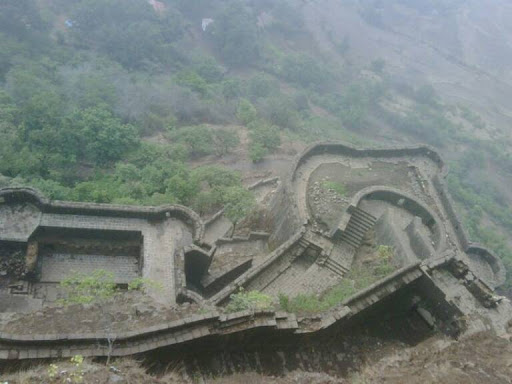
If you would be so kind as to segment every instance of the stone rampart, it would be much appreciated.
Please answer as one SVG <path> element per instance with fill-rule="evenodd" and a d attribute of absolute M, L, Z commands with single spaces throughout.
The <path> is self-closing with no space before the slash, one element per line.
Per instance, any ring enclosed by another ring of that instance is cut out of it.
<path fill-rule="evenodd" d="M 269 247 L 272 249 L 278 247 L 292 237 L 304 224 L 301 220 L 298 211 L 291 186 L 284 182 L 278 189 L 267 207 L 268 228 L 271 235 L 269 239 Z"/>
<path fill-rule="evenodd" d="M 342 324 L 364 310 L 376 304 L 384 298 L 422 278 L 434 268 L 443 268 L 450 260 L 445 259 L 435 265 L 417 263 L 402 269 L 348 298 L 338 306 L 321 314 L 297 318 L 295 314 L 270 310 L 260 311 L 245 311 L 228 314 L 222 314 L 216 311 L 190 316 L 148 327 L 122 332 L 71 333 L 61 334 L 18 334 L 0 333 L 0 360 L 15 360 L 53 358 L 65 358 L 80 354 L 87 357 L 116 356 L 124 356 L 137 354 L 173 345 L 182 344 L 214 335 L 225 335 L 248 332 L 257 328 L 267 328 L 279 333 L 294 334 L 314 333 L 324 330 L 336 324 Z M 113 346 L 109 349 L 109 340 L 114 340 Z"/>
<path fill-rule="evenodd" d="M 325 154 L 331 154 L 344 155 L 352 157 L 378 157 L 383 158 L 424 156 L 430 159 L 443 171 L 445 167 L 444 162 L 438 153 L 432 148 L 426 145 L 407 147 L 401 147 L 378 149 L 367 149 L 357 148 L 348 144 L 339 142 L 321 142 L 310 145 L 297 158 L 293 164 L 291 172 L 291 182 L 295 180 L 297 170 L 303 163 L 313 156 Z"/>
<path fill-rule="evenodd" d="M 441 157 L 436 150 L 431 147 L 426 145 L 407 147 L 397 147 L 374 149 L 366 149 L 358 148 L 346 143 L 337 142 L 337 143 L 322 142 L 315 143 L 306 148 L 296 159 L 293 164 L 290 174 L 289 182 L 294 183 L 297 173 L 300 166 L 313 156 L 325 154 L 332 154 L 343 155 L 353 157 L 378 157 L 382 158 L 411 157 L 423 156 L 428 158 L 436 164 L 439 169 L 439 173 L 434 176 L 432 182 L 441 202 L 448 219 L 453 228 L 458 241 L 464 251 L 468 253 L 468 248 L 472 246 L 479 249 L 478 254 L 490 264 L 496 277 L 493 286 L 499 286 L 503 284 L 505 280 L 506 272 L 502 261 L 486 248 L 478 244 L 471 243 L 460 219 L 457 214 L 444 182 L 445 177 L 448 173 L 448 168 Z M 349 215 L 345 215 L 340 222 L 341 229 L 348 223 Z M 439 238 L 440 242 L 444 242 L 446 237 L 439 233 Z M 438 225 L 441 231 L 442 225 Z M 431 214 L 434 212 L 428 209 Z M 413 198 L 413 201 L 418 201 Z M 427 208 L 424 204 L 423 207 Z"/>
<path fill-rule="evenodd" d="M 251 242 L 260 240 L 265 241 L 269 240 L 270 235 L 269 233 L 252 231 L 253 232 L 250 232 L 248 236 L 236 236 L 228 238 L 219 238 L 216 243 L 217 247 L 218 246 L 226 244 L 233 244 Z"/>
<path fill-rule="evenodd" d="M 204 225 L 198 214 L 186 207 L 178 205 L 166 205 L 155 207 L 146 207 L 122 205 L 91 203 L 65 202 L 61 201 L 51 201 L 43 196 L 36 190 L 29 188 L 6 188 L 0 190 L 0 199 L 6 202 L 29 202 L 37 206 L 43 213 L 54 214 L 63 214 L 93 216 L 105 216 L 115 218 L 136 218 L 149 220 L 153 220 L 169 218 L 175 218 L 184 222 L 193 229 L 194 240 L 198 242 L 202 241 L 204 234 Z"/>
<path fill-rule="evenodd" d="M 487 248 L 476 243 L 472 243 L 454 207 L 454 204 L 447 190 L 443 179 L 438 175 L 436 175 L 433 180 L 433 184 L 439 196 L 444 209 L 448 218 L 451 223 L 458 241 L 465 253 L 474 253 L 488 262 L 492 269 L 495 277 L 494 281 L 488 282 L 495 287 L 501 286 L 506 281 L 506 271 L 503 262 Z"/>

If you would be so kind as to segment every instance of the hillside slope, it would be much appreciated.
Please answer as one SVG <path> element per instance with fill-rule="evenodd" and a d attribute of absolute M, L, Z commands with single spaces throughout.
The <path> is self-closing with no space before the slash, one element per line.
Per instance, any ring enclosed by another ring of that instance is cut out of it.
<path fill-rule="evenodd" d="M 25 0 L 0 4 L 0 186 L 25 185 L 36 187 L 52 199 L 147 205 L 178 203 L 192 207 L 206 217 L 242 195 L 249 208 L 251 197 L 238 191 L 259 178 L 282 175 L 295 154 L 314 140 L 342 140 L 362 147 L 426 143 L 435 147 L 451 164 L 449 187 L 462 212 L 472 238 L 491 247 L 512 268 L 512 209 L 512 163 L 509 101 L 512 95 L 512 48 L 510 43 L 512 7 L 504 0 L 484 4 L 476 0 L 418 1 L 322 0 L 238 1 L 170 0 L 150 3 L 144 0 L 43 0 L 36 2 Z M 203 19 L 212 19 L 203 29 Z"/>

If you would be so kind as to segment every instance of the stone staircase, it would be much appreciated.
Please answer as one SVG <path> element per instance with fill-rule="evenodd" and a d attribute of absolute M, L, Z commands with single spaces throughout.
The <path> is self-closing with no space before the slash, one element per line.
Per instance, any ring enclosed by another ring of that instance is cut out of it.
<path fill-rule="evenodd" d="M 322 265 L 341 277 L 344 277 L 345 275 L 349 270 L 338 262 L 337 261 L 330 258 L 328 258 L 324 261 L 323 261 Z"/>
<path fill-rule="evenodd" d="M 352 211 L 352 214 L 350 219 L 345 230 L 341 235 L 341 240 L 348 244 L 357 249 L 361 244 L 361 242 L 365 234 L 376 224 L 377 218 L 359 208 L 355 207 Z"/>

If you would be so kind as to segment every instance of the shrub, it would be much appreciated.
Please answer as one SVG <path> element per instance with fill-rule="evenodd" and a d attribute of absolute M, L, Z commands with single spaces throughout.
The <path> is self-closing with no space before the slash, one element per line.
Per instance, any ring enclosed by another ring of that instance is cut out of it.
<path fill-rule="evenodd" d="M 303 87 L 320 90 L 328 86 L 332 76 L 327 68 L 313 57 L 303 54 L 296 54 L 292 55 L 288 55 L 283 59 L 281 75 L 291 82 Z"/>
<path fill-rule="evenodd" d="M 257 163 L 263 160 L 266 155 L 268 154 L 268 150 L 259 142 L 255 141 L 251 141 L 249 145 L 249 155 L 251 159 L 254 163 Z"/>
<path fill-rule="evenodd" d="M 255 205 L 255 199 L 253 193 L 241 186 L 232 186 L 224 190 L 222 201 L 224 205 L 225 216 L 234 223 L 236 227 L 237 222 L 247 216 L 253 209 Z"/>
<path fill-rule="evenodd" d="M 272 309 L 273 305 L 273 301 L 271 297 L 258 291 L 251 291 L 245 292 L 242 287 L 239 292 L 230 296 L 230 301 L 224 310 L 229 313 L 237 312 L 247 310 L 255 311 Z"/>
<path fill-rule="evenodd" d="M 200 94 L 204 96 L 208 90 L 208 85 L 206 81 L 196 72 L 192 70 L 186 70 L 179 72 L 176 76 L 176 80 L 177 84 L 187 87 Z"/>
<path fill-rule="evenodd" d="M 315 295 L 300 294 L 295 297 L 291 299 L 283 295 L 280 295 L 280 303 L 285 305 L 282 309 L 288 312 L 300 313 L 304 312 L 309 313 L 315 313 L 323 311 L 327 309 L 327 307 L 323 301 L 322 301 Z"/>
<path fill-rule="evenodd" d="M 207 81 L 209 83 L 213 83 L 218 82 L 222 80 L 224 74 L 224 70 L 216 61 L 213 57 L 202 57 L 195 66 L 196 70 L 200 77 Z"/>
<path fill-rule="evenodd" d="M 279 89 L 274 80 L 269 76 L 263 73 L 259 73 L 254 76 L 249 80 L 248 89 L 250 96 L 255 99 L 260 98 L 264 98 L 270 96 L 270 95 L 279 91 Z"/>
<path fill-rule="evenodd" d="M 259 105 L 260 112 L 269 122 L 280 127 L 287 128 L 293 130 L 298 130 L 301 126 L 301 117 L 299 113 L 297 103 L 292 99 L 281 95 L 269 98 Z"/>
<path fill-rule="evenodd" d="M 169 137 L 177 143 L 184 144 L 189 149 L 189 153 L 191 156 L 198 157 L 208 155 L 213 153 L 213 135 L 210 128 L 200 124 L 199 126 L 183 127 L 171 133 Z"/>
<path fill-rule="evenodd" d="M 234 149 L 235 149 L 240 142 L 239 137 L 235 130 L 219 129 L 214 131 L 213 136 L 214 141 L 215 151 L 218 156 L 222 156 L 229 153 Z"/>
<path fill-rule="evenodd" d="M 90 275 L 78 273 L 74 273 L 68 278 L 63 280 L 60 285 L 66 293 L 66 298 L 59 301 L 62 305 L 77 304 L 87 304 L 107 300 L 116 296 L 119 292 L 112 273 L 101 269 L 93 271 Z M 140 291 L 146 294 L 148 290 L 161 290 L 162 288 L 160 284 L 150 279 L 139 277 L 128 283 L 128 290 L 135 291 Z"/>
<path fill-rule="evenodd" d="M 271 125 L 263 121 L 255 121 L 248 125 L 250 130 L 249 137 L 250 135 L 249 152 L 250 156 L 253 162 L 258 162 L 262 160 L 264 156 L 270 152 L 274 152 L 278 148 L 281 143 L 279 128 L 277 126 Z"/>
<path fill-rule="evenodd" d="M 72 304 L 86 304 L 101 300 L 112 298 L 117 292 L 113 274 L 104 270 L 96 270 L 90 275 L 86 275 L 78 273 L 74 273 L 71 277 L 63 280 L 59 285 L 67 292 L 67 297 L 60 302 L 65 305 Z"/>
<path fill-rule="evenodd" d="M 241 99 L 239 103 L 237 108 L 236 115 L 237 119 L 243 124 L 246 125 L 250 123 L 256 119 L 257 117 L 257 113 L 256 109 L 250 101 L 246 99 Z"/>
<path fill-rule="evenodd" d="M 393 249 L 391 246 L 381 245 L 379 245 L 377 249 L 379 254 L 379 257 L 384 260 L 388 261 L 392 259 L 394 254 Z"/>
<path fill-rule="evenodd" d="M 222 82 L 222 92 L 223 96 L 227 99 L 235 99 L 240 97 L 245 94 L 244 86 L 240 80 L 236 78 L 228 78 Z"/>

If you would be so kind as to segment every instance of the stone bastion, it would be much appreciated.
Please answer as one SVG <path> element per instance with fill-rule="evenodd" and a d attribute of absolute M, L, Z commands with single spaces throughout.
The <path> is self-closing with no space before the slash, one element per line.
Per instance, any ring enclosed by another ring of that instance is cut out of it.
<path fill-rule="evenodd" d="M 445 187 L 447 168 L 438 153 L 428 146 L 379 149 L 360 149 L 341 143 L 318 143 L 309 147 L 296 159 L 286 179 L 261 181 L 250 188 L 268 187 L 271 193 L 264 203 L 266 231 L 251 232 L 247 237 L 225 237 L 228 221 L 220 212 L 205 223 L 192 209 L 176 205 L 145 207 L 52 201 L 30 188 L 0 189 L 0 248 L 4 271 L 0 269 L 0 313 L 28 313 L 54 306 L 63 293 L 58 284 L 75 272 L 89 274 L 99 269 L 111 272 L 119 289 L 125 289 L 131 280 L 141 277 L 157 282 L 160 289 L 149 289 L 148 295 L 162 305 L 179 308 L 182 303 L 194 303 L 208 311 L 192 315 L 185 311 L 176 319 L 155 325 L 122 331 L 98 329 L 93 332 L 61 333 L 51 330 L 46 334 L 27 332 L 19 335 L 0 328 L 0 360 L 65 357 L 80 354 L 87 356 L 121 356 L 167 350 L 182 353 L 184 345 L 205 345 L 214 350 L 220 341 L 237 343 L 255 333 L 274 338 L 284 345 L 345 330 L 363 322 L 370 313 L 383 313 L 395 307 L 412 309 L 427 326 L 452 335 L 480 330 L 484 320 L 498 333 L 504 333 L 512 312 L 509 302 L 493 292 L 506 280 L 502 261 L 485 248 L 470 242 Z M 223 309 L 232 294 L 241 290 L 257 290 L 275 298 L 279 296 L 322 295 L 353 275 L 351 271 L 369 266 L 380 248 L 392 250 L 392 272 L 329 309 L 313 315 L 270 310 L 226 314 Z M 264 341 L 256 337 L 250 340 L 256 347 Z M 116 339 L 114 348 L 108 342 Z"/>

